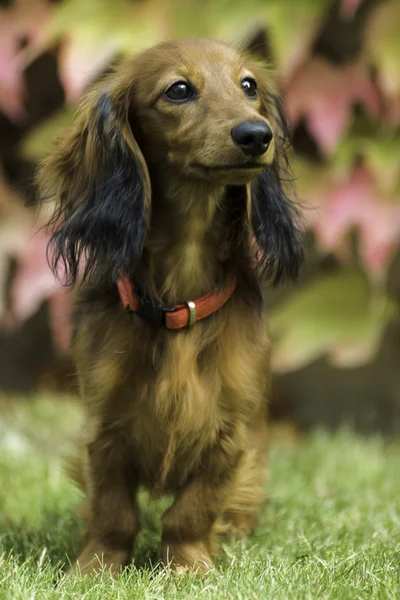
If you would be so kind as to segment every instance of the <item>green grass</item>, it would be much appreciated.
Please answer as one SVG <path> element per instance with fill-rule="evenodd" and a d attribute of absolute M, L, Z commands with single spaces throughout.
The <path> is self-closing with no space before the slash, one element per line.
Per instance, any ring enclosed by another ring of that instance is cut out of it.
<path fill-rule="evenodd" d="M 232 543 L 223 539 L 221 555 L 215 569 L 199 581 L 191 574 L 178 576 L 159 566 L 159 518 L 168 501 L 148 504 L 146 494 L 141 496 L 143 511 L 143 529 L 135 550 L 135 564 L 114 580 L 105 572 L 83 580 L 63 575 L 69 557 L 74 558 L 80 546 L 80 524 L 74 508 L 79 502 L 79 497 L 62 472 L 62 454 L 68 452 L 79 420 L 78 407 L 71 403 L 42 401 L 31 404 L 20 402 L 0 408 L 0 600 L 71 598 L 98 599 L 109 598 L 137 600 L 190 598 L 225 600 L 328 598 L 349 599 L 400 599 L 400 443 L 376 437 L 365 439 L 344 431 L 334 436 L 318 431 L 297 444 L 286 440 L 276 441 L 271 451 L 269 492 L 270 498 L 257 531 L 249 540 Z"/>

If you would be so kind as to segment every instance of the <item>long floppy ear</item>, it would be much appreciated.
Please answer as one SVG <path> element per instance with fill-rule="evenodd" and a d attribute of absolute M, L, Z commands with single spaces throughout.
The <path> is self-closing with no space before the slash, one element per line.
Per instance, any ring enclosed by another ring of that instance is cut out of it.
<path fill-rule="evenodd" d="M 49 260 L 51 268 L 60 277 L 60 266 L 64 272 L 62 277 L 67 284 L 75 284 L 82 265 L 82 279 L 97 282 L 105 277 L 115 282 L 122 273 L 131 274 L 135 269 L 141 257 L 149 217 L 151 189 L 149 177 L 145 161 L 130 128 L 128 118 L 133 90 L 132 78 L 127 70 L 113 75 L 102 82 L 100 87 L 89 94 L 82 104 L 75 125 L 58 142 L 54 153 L 40 165 L 38 173 L 40 201 L 55 201 L 55 209 L 48 225 L 53 229 L 49 245 Z"/>
<path fill-rule="evenodd" d="M 274 158 L 272 163 L 255 182 L 251 189 L 251 216 L 252 226 L 257 245 L 257 260 L 264 276 L 272 280 L 275 285 L 287 277 L 293 280 L 297 275 L 303 259 L 303 252 L 301 240 L 301 232 L 299 224 L 299 211 L 297 207 L 289 197 L 290 192 L 294 194 L 294 186 L 289 167 L 287 152 L 290 145 L 289 136 L 289 129 L 279 96 L 273 88 L 273 81 L 268 70 L 256 65 L 255 69 L 262 106 L 260 111 L 270 122 L 274 135 Z"/>

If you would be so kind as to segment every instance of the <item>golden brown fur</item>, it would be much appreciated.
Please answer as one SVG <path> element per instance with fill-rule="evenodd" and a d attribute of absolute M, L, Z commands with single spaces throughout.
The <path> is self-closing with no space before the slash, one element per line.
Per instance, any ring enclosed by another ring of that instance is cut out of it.
<path fill-rule="evenodd" d="M 300 254 L 296 232 L 279 178 L 283 151 L 283 128 L 271 74 L 250 58 L 225 44 L 200 39 L 162 44 L 125 63 L 87 96 L 73 129 L 61 139 L 53 155 L 43 163 L 40 174 L 42 196 L 56 199 L 53 268 L 63 265 L 72 284 L 76 279 L 81 257 L 87 261 L 80 289 L 74 353 L 87 420 L 73 474 L 85 490 L 88 502 L 87 542 L 77 562 L 85 572 L 96 565 L 96 555 L 115 571 L 127 563 L 140 523 L 135 494 L 141 484 L 155 493 L 174 493 L 175 501 L 163 517 L 162 554 L 174 567 L 209 569 L 215 549 L 215 532 L 230 525 L 246 532 L 254 528 L 264 491 L 267 404 L 269 377 L 269 342 L 261 290 L 262 264 L 256 266 L 252 239 L 255 235 L 267 269 L 295 270 Z M 235 275 L 238 281 L 234 295 L 220 311 L 191 328 L 175 333 L 156 327 L 122 309 L 114 281 L 126 273 L 153 297 L 170 304 L 194 299 L 224 285 Z M 253 168 L 240 167 L 247 159 L 233 142 L 229 131 L 239 122 L 254 120 L 268 123 L 275 137 Z M 178 104 L 167 101 L 163 91 L 174 81 L 189 81 L 199 91 L 195 101 Z M 257 80 L 258 94 L 255 99 L 246 98 L 240 83 L 247 75 Z M 252 184 L 265 173 L 272 191 L 254 196 Z M 264 204 L 269 202 L 270 222 L 256 222 Z M 268 238 L 272 255 L 263 246 L 263 236 Z"/>

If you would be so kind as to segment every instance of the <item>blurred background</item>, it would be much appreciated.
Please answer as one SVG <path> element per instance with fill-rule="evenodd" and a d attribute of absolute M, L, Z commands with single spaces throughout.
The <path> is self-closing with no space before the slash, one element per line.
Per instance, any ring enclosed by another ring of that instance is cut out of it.
<path fill-rule="evenodd" d="M 400 0 L 0 0 L 0 405 L 17 402 L 17 398 L 44 393 L 62 401 L 63 394 L 75 389 L 74 373 L 68 349 L 71 332 L 69 321 L 71 297 L 53 278 L 46 262 L 46 233 L 40 228 L 45 218 L 23 204 L 35 194 L 33 182 L 35 163 L 51 151 L 52 139 L 70 122 L 77 104 L 85 89 L 122 55 L 137 52 L 163 39 L 192 35 L 214 37 L 240 43 L 267 59 L 277 70 L 288 116 L 293 124 L 294 170 L 306 228 L 306 263 L 298 285 L 267 293 L 273 340 L 274 396 L 271 408 L 273 419 L 289 421 L 304 429 L 317 423 L 333 429 L 344 423 L 360 431 L 396 432 L 400 429 L 400 41 Z"/>

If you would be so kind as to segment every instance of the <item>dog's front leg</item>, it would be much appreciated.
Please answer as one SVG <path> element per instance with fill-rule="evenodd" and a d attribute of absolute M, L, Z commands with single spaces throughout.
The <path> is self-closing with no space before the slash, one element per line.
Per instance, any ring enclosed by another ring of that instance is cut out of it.
<path fill-rule="evenodd" d="M 129 467 L 123 451 L 119 448 L 115 449 L 107 440 L 100 438 L 88 445 L 87 454 L 87 486 L 89 497 L 89 514 L 87 536 L 87 543 L 77 560 L 76 568 L 83 574 L 99 569 L 103 566 L 116 573 L 129 562 L 134 540 L 140 529 L 139 514 L 136 500 L 137 482 L 133 470 Z"/>
<path fill-rule="evenodd" d="M 230 492 L 233 478 L 240 458 L 240 452 L 233 450 L 234 443 L 231 447 L 231 453 L 227 453 L 223 446 L 218 447 L 207 457 L 202 466 L 202 471 L 185 486 L 179 492 L 173 504 L 163 515 L 162 552 L 163 562 L 170 565 L 178 571 L 182 572 L 192 567 L 202 572 L 207 572 L 212 565 L 212 556 L 215 552 L 215 536 L 213 529 L 217 519 L 222 514 L 226 499 Z"/>

